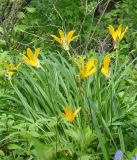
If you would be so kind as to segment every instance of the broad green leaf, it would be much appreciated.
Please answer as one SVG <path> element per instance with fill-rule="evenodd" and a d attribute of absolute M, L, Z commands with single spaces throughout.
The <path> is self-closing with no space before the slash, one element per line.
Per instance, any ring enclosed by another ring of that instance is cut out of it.
<path fill-rule="evenodd" d="M 25 26 L 27 25 L 16 25 L 14 28 L 15 32 L 21 32 L 25 31 L 27 27 Z"/>
<path fill-rule="evenodd" d="M 1 149 L 0 151 L 0 157 L 4 157 L 5 155 L 5 154 Z"/>
<path fill-rule="evenodd" d="M 0 45 L 5 46 L 6 45 L 6 41 L 1 39 L 0 40 Z"/>
<path fill-rule="evenodd" d="M 8 147 L 8 149 L 13 150 L 13 149 L 16 150 L 23 150 L 23 148 L 16 144 L 9 144 Z"/>
<path fill-rule="evenodd" d="M 26 9 L 29 13 L 33 13 L 36 12 L 36 8 L 30 7 L 26 7 Z"/>
<path fill-rule="evenodd" d="M 26 17 L 27 16 L 23 13 L 25 12 L 19 12 L 17 16 L 18 16 L 19 19 L 22 19 Z"/>

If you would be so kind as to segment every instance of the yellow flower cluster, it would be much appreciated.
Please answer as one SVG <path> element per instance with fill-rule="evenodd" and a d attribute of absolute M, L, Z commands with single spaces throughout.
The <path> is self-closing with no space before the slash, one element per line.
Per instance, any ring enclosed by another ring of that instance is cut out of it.
<path fill-rule="evenodd" d="M 73 30 L 69 32 L 67 33 L 69 34 L 65 34 L 65 32 L 63 32 L 63 31 L 59 29 L 59 32 L 60 38 L 56 36 L 51 34 L 50 36 L 54 38 L 57 42 L 61 44 L 63 48 L 67 51 L 69 51 L 70 47 L 69 44 L 70 46 L 70 42 L 71 42 L 79 37 L 79 35 L 73 37 L 73 36 L 75 32 L 75 30 Z"/>
<path fill-rule="evenodd" d="M 14 64 L 8 64 L 7 61 L 4 61 L 4 66 L 7 71 L 8 79 L 9 80 L 11 80 L 11 78 L 16 72 L 21 64 L 20 62 L 19 64 L 15 66 Z"/>
<path fill-rule="evenodd" d="M 40 62 L 38 57 L 40 53 L 40 48 L 38 48 L 36 49 L 34 55 L 31 49 L 29 48 L 27 48 L 27 56 L 23 55 L 22 57 L 25 62 L 29 65 L 34 67 L 38 67 L 36 68 L 40 67 Z M 4 67 L 6 70 L 8 76 L 8 80 L 11 80 L 12 77 L 16 72 L 19 68 L 21 64 L 21 62 L 18 64 L 17 65 L 13 64 L 8 64 L 8 62 L 6 61 L 3 62 Z"/>
<path fill-rule="evenodd" d="M 51 34 L 50 36 L 54 38 L 57 42 L 61 44 L 63 48 L 67 51 L 69 51 L 70 47 L 70 42 L 71 42 L 79 37 L 79 35 L 73 36 L 75 32 L 75 30 L 73 30 L 67 33 L 67 34 L 61 30 L 59 28 L 59 33 L 60 37 L 58 37 L 54 35 Z M 85 78 L 90 76 L 97 72 L 97 67 L 94 61 L 94 59 L 92 56 L 90 59 L 87 63 L 86 65 L 84 61 L 84 60 L 81 56 L 80 59 L 82 65 L 81 68 L 81 78 Z M 125 33 L 128 31 L 128 25 L 122 33 L 122 25 L 119 26 L 117 30 L 116 31 L 112 25 L 108 25 L 110 26 L 108 28 L 113 40 L 114 45 L 114 49 L 117 49 L 119 46 L 120 41 L 124 38 Z M 23 59 L 28 65 L 39 68 L 40 66 L 40 62 L 38 57 L 40 53 L 40 48 L 37 48 L 34 54 L 30 48 L 27 48 L 27 56 L 25 55 L 22 56 Z M 9 81 L 11 78 L 15 73 L 18 69 L 21 64 L 20 62 L 16 67 L 14 64 L 8 64 L 5 60 L 4 65 L 4 66 L 7 71 Z M 103 66 L 101 72 L 107 77 L 109 77 L 110 73 L 109 66 L 110 61 L 110 57 L 111 56 L 107 55 L 104 57 Z"/>
<path fill-rule="evenodd" d="M 55 35 L 51 34 L 50 36 L 54 38 L 54 40 L 55 40 L 59 43 L 60 43 L 63 48 L 67 51 L 71 50 L 70 49 L 70 42 L 71 42 L 78 38 L 80 36 L 78 35 L 73 37 L 73 36 L 75 32 L 75 30 L 73 30 L 67 33 L 69 34 L 66 34 L 62 29 L 61 31 L 59 28 L 59 33 L 60 37 L 58 37 Z M 128 25 L 122 33 L 122 25 L 119 25 L 118 29 L 116 31 L 112 25 L 108 25 L 110 26 L 108 28 L 113 40 L 114 48 L 115 49 L 117 49 L 119 46 L 120 41 L 123 39 L 125 34 L 128 30 Z"/>
<path fill-rule="evenodd" d="M 24 61 L 31 66 L 39 68 L 40 66 L 40 62 L 38 58 L 38 57 L 40 53 L 40 48 L 38 48 L 36 49 L 34 55 L 31 49 L 29 48 L 27 48 L 27 56 L 24 55 L 22 56 Z"/>
<path fill-rule="evenodd" d="M 75 118 L 81 109 L 80 107 L 75 110 L 77 111 L 73 112 L 72 107 L 69 106 L 69 107 L 64 108 L 64 112 L 63 115 L 66 120 L 70 122 L 73 122 Z"/>
<path fill-rule="evenodd" d="M 87 63 L 85 65 L 84 58 L 81 56 L 80 55 L 81 67 L 80 66 L 81 77 L 82 79 L 86 78 L 92 75 L 97 72 L 97 67 L 98 69 L 97 62 L 95 64 L 95 60 L 94 57 L 91 57 Z M 105 55 L 103 62 L 103 65 L 101 69 L 102 74 L 104 74 L 108 79 L 110 75 L 110 70 L 109 66 L 110 62 L 110 55 Z"/>
<path fill-rule="evenodd" d="M 119 46 L 120 41 L 123 39 L 125 34 L 128 30 L 128 25 L 122 33 L 122 25 L 119 25 L 118 29 L 116 30 L 113 29 L 115 28 L 111 25 L 110 24 L 108 28 L 113 40 L 114 45 L 114 49 L 117 49 Z"/>

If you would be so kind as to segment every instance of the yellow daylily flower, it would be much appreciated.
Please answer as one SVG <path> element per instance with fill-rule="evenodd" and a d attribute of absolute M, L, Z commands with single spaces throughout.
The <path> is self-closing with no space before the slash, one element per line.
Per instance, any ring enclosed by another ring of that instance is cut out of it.
<path fill-rule="evenodd" d="M 103 62 L 103 66 L 101 70 L 102 74 L 103 74 L 108 78 L 110 75 L 110 71 L 109 67 L 110 61 L 110 55 L 106 55 L 104 58 Z"/>
<path fill-rule="evenodd" d="M 119 25 L 118 29 L 116 30 L 113 29 L 115 28 L 111 25 L 110 24 L 108 28 L 111 35 L 113 39 L 114 43 L 114 49 L 117 49 L 119 47 L 119 43 L 123 38 L 125 34 L 128 30 L 128 25 L 122 33 L 122 25 Z"/>
<path fill-rule="evenodd" d="M 8 80 L 11 80 L 12 77 L 16 72 L 21 64 L 20 62 L 16 67 L 14 64 L 8 64 L 7 61 L 3 61 L 5 62 L 3 64 L 7 72 L 8 76 Z"/>
<path fill-rule="evenodd" d="M 64 108 L 64 112 L 63 115 L 66 120 L 70 122 L 73 122 L 78 113 L 81 109 L 80 107 L 77 109 L 76 110 L 74 113 L 71 107 L 66 107 L 68 108 Z"/>
<path fill-rule="evenodd" d="M 94 57 L 91 57 L 87 63 L 86 66 L 83 58 L 84 57 L 80 57 L 81 63 L 81 77 L 82 79 L 90 76 L 94 74 L 97 70 L 97 68 L 94 62 Z"/>
<path fill-rule="evenodd" d="M 27 56 L 23 55 L 22 57 L 25 62 L 31 66 L 36 67 L 40 67 L 40 62 L 38 58 L 38 57 L 40 53 L 40 48 L 38 48 L 36 49 L 34 55 L 31 49 L 29 48 L 27 48 Z"/>
<path fill-rule="evenodd" d="M 73 37 L 73 35 L 75 32 L 75 30 L 73 30 L 69 32 L 67 33 L 69 34 L 67 34 L 61 30 L 59 28 L 59 32 L 60 38 L 56 36 L 51 34 L 50 36 L 54 38 L 57 42 L 61 44 L 63 48 L 67 51 L 69 51 L 69 47 L 70 43 L 71 42 L 80 36 L 78 35 Z"/>

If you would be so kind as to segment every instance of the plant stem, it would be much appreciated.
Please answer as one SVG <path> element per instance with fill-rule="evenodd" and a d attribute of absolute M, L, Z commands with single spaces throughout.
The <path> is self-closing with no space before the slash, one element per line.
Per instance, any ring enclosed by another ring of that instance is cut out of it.
<path fill-rule="evenodd" d="M 118 58 L 119 58 L 118 54 L 118 50 L 117 48 L 115 53 L 116 53 L 115 59 L 116 57 L 115 62 L 115 69 L 114 76 L 116 74 L 118 66 Z"/>

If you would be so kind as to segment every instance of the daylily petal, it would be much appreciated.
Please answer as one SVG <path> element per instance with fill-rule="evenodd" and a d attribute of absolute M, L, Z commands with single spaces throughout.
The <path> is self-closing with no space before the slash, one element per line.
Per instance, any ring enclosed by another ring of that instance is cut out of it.
<path fill-rule="evenodd" d="M 109 70 L 106 68 L 102 68 L 101 70 L 102 74 L 103 74 L 107 77 L 109 77 Z"/>
<path fill-rule="evenodd" d="M 78 38 L 80 36 L 78 35 L 73 37 L 72 37 L 71 41 L 72 41 Z"/>
<path fill-rule="evenodd" d="M 22 57 L 25 62 L 29 64 L 30 64 L 30 60 L 28 58 L 28 56 L 27 58 L 24 54 Z"/>
<path fill-rule="evenodd" d="M 56 36 L 54 35 L 49 35 L 52 37 L 59 43 L 62 45 L 62 40 Z"/>
<path fill-rule="evenodd" d="M 83 78 L 89 77 L 90 76 L 94 74 L 95 72 L 96 74 L 97 68 L 95 67 L 89 71 L 85 73 Z"/>
<path fill-rule="evenodd" d="M 34 56 L 32 50 L 29 48 L 27 48 L 27 54 L 29 58 L 29 59 L 33 59 Z"/>
<path fill-rule="evenodd" d="M 119 26 L 116 32 L 117 37 L 120 38 L 122 31 L 122 25 L 119 25 Z"/>
<path fill-rule="evenodd" d="M 65 36 L 64 32 L 60 29 L 59 28 L 59 32 L 61 40 L 63 40 Z"/>
<path fill-rule="evenodd" d="M 110 71 L 109 70 L 110 56 L 108 55 L 107 54 L 104 58 L 103 62 L 103 66 L 101 70 L 102 74 L 103 74 L 107 77 L 109 77 Z"/>
<path fill-rule="evenodd" d="M 40 53 L 40 48 L 38 48 L 35 50 L 35 55 L 37 59 Z"/>
<path fill-rule="evenodd" d="M 108 28 L 110 33 L 111 34 L 113 39 L 116 40 L 115 31 L 113 26 L 111 25 L 110 24 Z"/>
<path fill-rule="evenodd" d="M 113 34 L 114 32 L 114 27 L 111 25 L 109 25 L 108 28 L 110 32 L 110 34 Z"/>
<path fill-rule="evenodd" d="M 75 32 L 75 30 L 70 31 L 67 35 L 67 39 L 69 43 L 72 41 L 72 37 Z"/>
<path fill-rule="evenodd" d="M 128 26 L 127 26 L 124 31 L 121 35 L 120 38 L 120 42 L 122 40 L 125 34 L 128 30 Z"/>
<path fill-rule="evenodd" d="M 106 55 L 104 58 L 103 64 L 105 68 L 108 68 L 109 67 L 110 59 L 110 55 Z"/>
<path fill-rule="evenodd" d="M 88 71 L 94 66 L 94 57 L 91 57 L 88 62 L 86 68 L 87 72 Z"/>
<path fill-rule="evenodd" d="M 40 65 L 39 59 L 34 59 L 34 60 L 30 62 L 31 66 L 36 67 L 38 67 L 39 69 Z"/>

